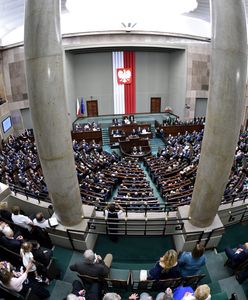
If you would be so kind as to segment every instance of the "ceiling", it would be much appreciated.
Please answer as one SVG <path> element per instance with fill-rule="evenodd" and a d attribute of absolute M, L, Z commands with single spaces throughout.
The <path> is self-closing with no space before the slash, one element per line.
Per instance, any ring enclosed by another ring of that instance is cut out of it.
<path fill-rule="evenodd" d="M 0 0 L 0 42 L 4 38 L 9 34 L 19 28 L 23 31 L 24 15 L 24 4 L 25 0 Z M 209 0 L 198 0 L 198 7 L 192 12 L 183 15 L 189 17 L 196 19 L 199 19 L 210 23 L 210 14 L 209 10 L 210 10 Z M 61 0 L 62 23 L 63 21 L 63 15 L 68 14 L 65 4 L 66 0 Z M 248 8 L 248 0 L 245 0 L 247 10 Z M 4 45 L 1 42 L 0 45 Z"/>

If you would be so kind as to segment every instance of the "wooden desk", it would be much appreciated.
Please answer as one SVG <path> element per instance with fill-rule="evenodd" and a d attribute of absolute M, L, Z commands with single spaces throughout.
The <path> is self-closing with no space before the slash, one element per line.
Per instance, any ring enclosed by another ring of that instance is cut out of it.
<path fill-rule="evenodd" d="M 102 144 L 102 133 L 101 128 L 100 130 L 94 131 L 86 131 L 78 132 L 72 131 L 71 133 L 72 139 L 76 140 L 78 142 L 82 142 L 80 141 L 84 140 L 88 143 L 93 141 L 94 139 L 95 141 L 95 142 L 99 144 L 99 143 Z"/>
<path fill-rule="evenodd" d="M 143 138 L 147 138 L 146 137 L 150 139 L 152 138 L 151 128 L 151 124 L 145 124 L 131 123 L 133 124 L 129 124 L 114 126 L 110 126 L 109 128 L 109 132 L 110 144 L 112 145 L 121 141 L 123 141 L 127 138 L 125 137 L 130 137 L 130 140 L 133 132 L 133 128 L 136 132 L 136 135 L 139 137 Z M 146 129 L 148 131 L 145 133 L 137 133 L 138 129 L 142 131 L 142 129 Z M 116 136 L 112 133 L 117 131 L 117 130 L 122 133 L 121 134 L 117 136 Z"/>

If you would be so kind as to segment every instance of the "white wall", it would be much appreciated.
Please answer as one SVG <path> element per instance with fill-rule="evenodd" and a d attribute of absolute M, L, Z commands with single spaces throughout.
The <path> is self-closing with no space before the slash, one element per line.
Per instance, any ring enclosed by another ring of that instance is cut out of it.
<path fill-rule="evenodd" d="M 28 108 L 23 109 L 20 110 L 21 112 L 22 117 L 23 121 L 23 125 L 25 129 L 29 129 L 33 128 L 33 124 L 31 116 L 30 109 Z"/>
<path fill-rule="evenodd" d="M 136 52 L 136 109 L 137 113 L 150 112 L 150 97 L 161 97 L 161 108 L 162 110 L 165 106 L 166 101 L 168 101 L 168 90 L 169 68 L 169 54 L 164 52 Z"/>
<path fill-rule="evenodd" d="M 184 50 L 180 50 L 175 52 L 170 53 L 169 66 L 169 90 L 168 105 L 172 108 L 174 113 L 178 115 L 182 118 L 184 115 L 185 102 L 186 94 L 186 79 L 187 75 L 186 62 L 186 55 Z"/>
<path fill-rule="evenodd" d="M 72 124 L 76 119 L 76 105 L 75 86 L 74 67 L 74 55 L 73 55 L 68 52 L 66 52 L 64 56 L 64 72 L 65 90 L 67 106 L 69 117 Z"/>
<path fill-rule="evenodd" d="M 92 98 L 94 100 L 98 100 L 98 109 L 99 115 L 109 114 L 113 114 L 114 110 L 113 105 L 113 92 L 112 69 L 112 52 L 107 52 L 105 53 L 90 53 L 74 55 L 74 68 L 75 90 L 75 96 L 80 98 L 84 96 L 85 103 Z"/>
<path fill-rule="evenodd" d="M 174 52 L 158 52 L 136 51 L 136 113 L 150 113 L 150 97 L 161 97 L 161 112 L 166 106 L 170 105 L 176 114 L 183 116 L 185 103 L 186 83 L 186 61 L 185 50 L 178 50 Z M 76 117 L 76 98 L 84 97 L 85 102 L 91 99 L 98 100 L 98 109 L 99 115 L 106 115 L 113 114 L 114 110 L 113 105 L 112 52 L 105 52 L 101 53 L 88 53 L 75 55 L 68 53 L 65 54 L 65 72 L 66 96 L 68 103 L 72 123 Z M 84 113 L 87 115 L 87 111 Z"/>

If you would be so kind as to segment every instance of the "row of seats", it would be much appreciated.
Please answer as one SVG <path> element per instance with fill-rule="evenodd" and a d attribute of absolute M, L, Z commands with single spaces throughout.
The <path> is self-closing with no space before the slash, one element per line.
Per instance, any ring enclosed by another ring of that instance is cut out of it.
<path fill-rule="evenodd" d="M 164 291 L 169 287 L 173 289 L 180 285 L 191 286 L 194 290 L 198 286 L 200 282 L 206 275 L 202 274 L 191 276 L 176 278 L 172 278 L 160 280 L 156 281 L 157 280 L 140 280 L 140 270 L 129 270 L 117 269 L 111 268 L 108 278 L 100 279 L 98 277 L 94 277 L 86 275 L 76 274 L 81 279 L 83 283 L 90 283 L 97 282 L 101 283 L 106 291 L 115 290 L 125 289 L 126 290 L 130 287 L 134 291 Z"/>

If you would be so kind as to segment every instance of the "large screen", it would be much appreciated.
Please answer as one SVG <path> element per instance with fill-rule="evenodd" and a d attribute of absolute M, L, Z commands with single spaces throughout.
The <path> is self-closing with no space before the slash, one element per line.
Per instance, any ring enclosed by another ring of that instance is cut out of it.
<path fill-rule="evenodd" d="M 8 117 L 2 121 L 2 126 L 4 134 L 5 133 L 12 127 L 12 123 L 10 115 L 9 117 Z"/>

